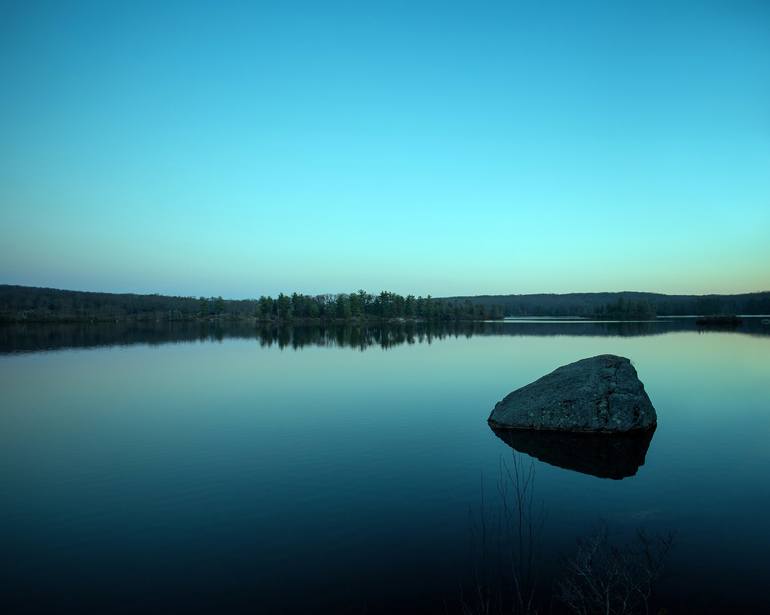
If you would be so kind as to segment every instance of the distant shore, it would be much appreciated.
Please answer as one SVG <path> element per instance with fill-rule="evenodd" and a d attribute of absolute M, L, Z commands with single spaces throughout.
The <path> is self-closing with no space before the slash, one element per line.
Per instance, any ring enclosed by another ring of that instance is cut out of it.
<path fill-rule="evenodd" d="M 670 295 L 636 292 L 475 296 L 439 298 L 399 294 L 387 291 L 371 294 L 363 290 L 350 293 L 308 295 L 300 293 L 280 294 L 276 297 L 263 296 L 257 299 L 230 300 L 219 297 L 189 297 L 89 292 L 0 284 L 0 323 L 95 323 L 118 322 L 243 322 L 287 324 L 445 322 L 500 320 L 508 317 L 592 319 L 602 321 L 653 321 L 659 316 L 696 316 L 722 322 L 737 315 L 764 315 L 770 313 L 770 291 L 732 295 Z"/>

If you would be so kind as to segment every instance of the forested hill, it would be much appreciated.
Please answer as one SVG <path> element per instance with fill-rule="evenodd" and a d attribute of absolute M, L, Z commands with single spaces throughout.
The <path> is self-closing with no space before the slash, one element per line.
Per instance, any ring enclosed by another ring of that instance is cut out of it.
<path fill-rule="evenodd" d="M 502 307 L 445 300 L 426 297 L 404 296 L 385 291 L 373 295 L 362 290 L 351 293 L 317 295 L 313 296 L 296 293 L 290 295 L 280 294 L 275 298 L 263 296 L 258 299 L 240 300 L 227 300 L 220 297 L 181 297 L 175 296 L 103 293 L 5 285 L 0 285 L 0 322 L 74 322 L 91 321 L 160 320 L 179 321 L 207 319 L 251 319 L 283 322 L 303 320 L 321 321 L 338 320 L 390 320 L 395 319 L 437 321 L 501 319 L 503 315 Z"/>
<path fill-rule="evenodd" d="M 671 295 L 655 293 L 626 291 L 616 292 L 554 294 L 489 295 L 448 298 L 453 301 L 501 307 L 506 316 L 578 316 L 591 317 L 604 316 L 609 317 L 636 314 L 642 316 L 658 315 L 663 316 L 726 314 L 770 314 L 770 291 L 728 295 Z"/>
<path fill-rule="evenodd" d="M 505 316 L 575 316 L 609 319 L 646 319 L 661 315 L 750 314 L 770 314 L 770 292 L 729 295 L 669 295 L 637 292 L 510 295 L 440 298 L 404 296 L 384 291 L 375 295 L 362 291 L 332 295 L 306 295 L 297 293 L 246 300 L 227 300 L 220 297 L 182 297 L 155 295 L 101 293 L 6 285 L 0 285 L 0 322 L 58 322 L 148 320 L 253 319 L 264 321 L 319 320 L 380 320 L 399 319 L 437 321 L 499 319 Z"/>

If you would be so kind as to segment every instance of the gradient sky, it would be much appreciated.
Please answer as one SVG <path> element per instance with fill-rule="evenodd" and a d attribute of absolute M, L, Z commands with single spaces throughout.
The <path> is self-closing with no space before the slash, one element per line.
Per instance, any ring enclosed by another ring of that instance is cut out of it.
<path fill-rule="evenodd" d="M 770 289 L 770 4 L 761 0 L 710 2 L 309 2 L 0 2 L 0 282 L 82 289 L 244 297 L 295 290 L 312 293 L 386 289 L 438 296 L 459 294 L 635 290 L 671 292 L 735 292 Z"/>

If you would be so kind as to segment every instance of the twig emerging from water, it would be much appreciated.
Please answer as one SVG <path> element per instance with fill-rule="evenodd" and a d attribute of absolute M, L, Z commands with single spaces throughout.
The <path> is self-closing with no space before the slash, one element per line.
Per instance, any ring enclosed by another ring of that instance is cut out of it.
<path fill-rule="evenodd" d="M 558 584 L 558 594 L 560 599 L 570 610 L 579 615 L 626 615 L 638 613 L 649 613 L 649 604 L 655 582 L 659 579 L 665 562 L 673 543 L 673 535 L 668 533 L 651 536 L 640 528 L 632 542 L 619 546 L 611 542 L 606 525 L 602 525 L 595 534 L 580 542 L 576 555 L 568 561 L 566 575 Z"/>

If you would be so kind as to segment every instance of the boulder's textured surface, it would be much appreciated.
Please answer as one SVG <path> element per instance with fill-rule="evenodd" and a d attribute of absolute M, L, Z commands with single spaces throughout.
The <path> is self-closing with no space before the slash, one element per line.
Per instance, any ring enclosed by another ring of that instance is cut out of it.
<path fill-rule="evenodd" d="M 513 429 L 605 433 L 616 433 L 652 429 L 657 423 L 656 413 L 632 364 L 628 358 L 612 355 L 599 355 L 560 367 L 551 373 L 509 394 L 495 406 L 489 418 L 490 426 L 499 429 Z"/>

